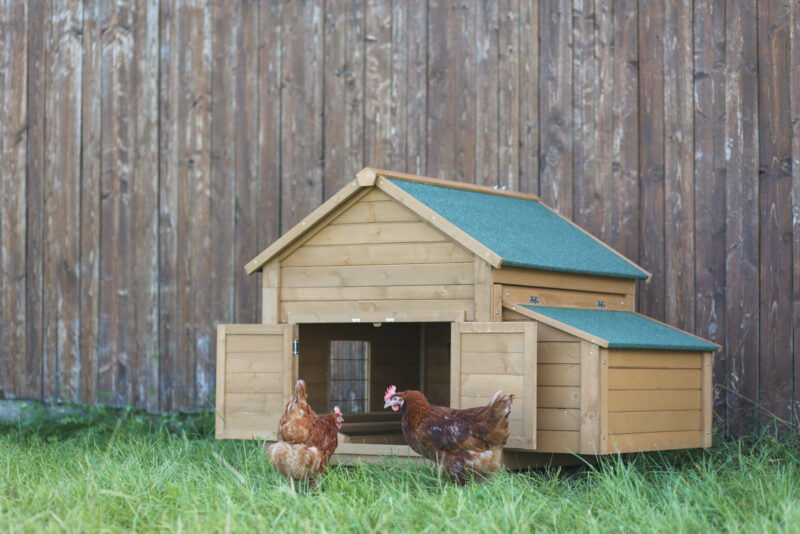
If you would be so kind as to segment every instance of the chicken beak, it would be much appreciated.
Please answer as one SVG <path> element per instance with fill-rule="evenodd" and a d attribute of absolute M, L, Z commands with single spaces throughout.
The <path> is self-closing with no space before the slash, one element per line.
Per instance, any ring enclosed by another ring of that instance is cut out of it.
<path fill-rule="evenodd" d="M 393 411 L 399 411 L 403 403 L 402 399 L 391 399 L 387 401 L 386 401 L 384 405 L 384 409 L 391 407 Z"/>
<path fill-rule="evenodd" d="M 386 401 L 384 405 L 384 409 L 388 408 L 392 406 L 395 406 L 397 403 L 391 400 L 387 401 Z"/>

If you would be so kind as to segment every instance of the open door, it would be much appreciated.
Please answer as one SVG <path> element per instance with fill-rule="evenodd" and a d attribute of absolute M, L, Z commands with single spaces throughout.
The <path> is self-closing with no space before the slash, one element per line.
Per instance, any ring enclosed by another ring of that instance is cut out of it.
<path fill-rule="evenodd" d="M 536 446 L 536 351 L 537 337 L 536 322 L 503 322 L 452 323 L 451 338 L 451 408 L 467 408 L 487 405 L 498 390 L 515 395 L 509 420 L 510 434 L 506 447 L 517 449 L 534 450 Z"/>
<path fill-rule="evenodd" d="M 217 439 L 249 439 L 258 438 L 274 440 L 281 414 L 293 391 L 297 375 L 297 357 L 293 355 L 293 340 L 297 338 L 297 325 L 283 324 L 241 324 L 237 325 L 219 325 L 217 332 L 216 418 L 215 435 Z"/>

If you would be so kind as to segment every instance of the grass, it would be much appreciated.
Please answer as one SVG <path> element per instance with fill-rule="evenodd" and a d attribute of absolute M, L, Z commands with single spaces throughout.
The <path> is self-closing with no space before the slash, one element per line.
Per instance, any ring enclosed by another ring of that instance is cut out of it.
<path fill-rule="evenodd" d="M 211 436 L 212 415 L 151 418 L 138 412 L 91 409 L 55 420 L 37 416 L 26 423 L 0 425 L 0 532 L 117 532 L 124 531 L 227 532 L 316 531 L 323 532 L 556 531 L 689 532 L 726 531 L 757 532 L 800 532 L 800 449 L 795 442 L 764 438 L 719 443 L 710 450 L 644 454 L 602 462 L 599 466 L 499 474 L 486 483 L 458 487 L 437 478 L 430 468 L 401 462 L 333 468 L 317 490 L 293 492 L 264 459 L 258 442 L 216 441 Z"/>

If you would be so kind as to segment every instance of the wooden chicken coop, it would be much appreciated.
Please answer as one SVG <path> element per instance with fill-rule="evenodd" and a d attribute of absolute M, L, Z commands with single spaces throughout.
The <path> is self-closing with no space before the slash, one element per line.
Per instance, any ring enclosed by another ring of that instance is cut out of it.
<path fill-rule="evenodd" d="M 383 410 L 383 392 L 388 385 L 422 391 L 432 403 L 458 408 L 485 405 L 498 389 L 515 394 L 505 458 L 509 465 L 535 463 L 543 454 L 574 453 L 585 455 L 711 446 L 712 354 L 719 346 L 636 313 L 636 281 L 650 278 L 647 272 L 548 207 L 532 195 L 366 168 L 355 179 L 246 265 L 247 274 L 259 273 L 263 282 L 262 324 L 218 326 L 216 437 L 240 439 L 274 439 L 278 421 L 298 377 L 306 381 L 313 409 L 325 413 L 338 403 L 346 414 L 337 456 L 339 460 L 385 455 L 414 456 L 401 437 L 400 414 Z"/>

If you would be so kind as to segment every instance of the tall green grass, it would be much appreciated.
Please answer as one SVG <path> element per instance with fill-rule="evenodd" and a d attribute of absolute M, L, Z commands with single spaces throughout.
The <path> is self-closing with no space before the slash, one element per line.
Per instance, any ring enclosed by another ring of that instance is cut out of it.
<path fill-rule="evenodd" d="M 63 421 L 34 417 L 28 424 L 0 426 L 0 532 L 115 532 L 124 531 L 231 532 L 312 531 L 327 532 L 554 531 L 691 532 L 726 531 L 755 532 L 800 532 L 800 453 L 795 442 L 763 438 L 719 443 L 710 450 L 642 454 L 622 459 L 614 457 L 597 465 L 501 474 L 484 483 L 458 487 L 438 478 L 432 469 L 399 461 L 332 468 L 317 490 L 299 487 L 296 494 L 265 460 L 258 442 L 216 441 L 211 435 L 212 416 L 155 418 L 135 412 L 92 409 Z"/>

